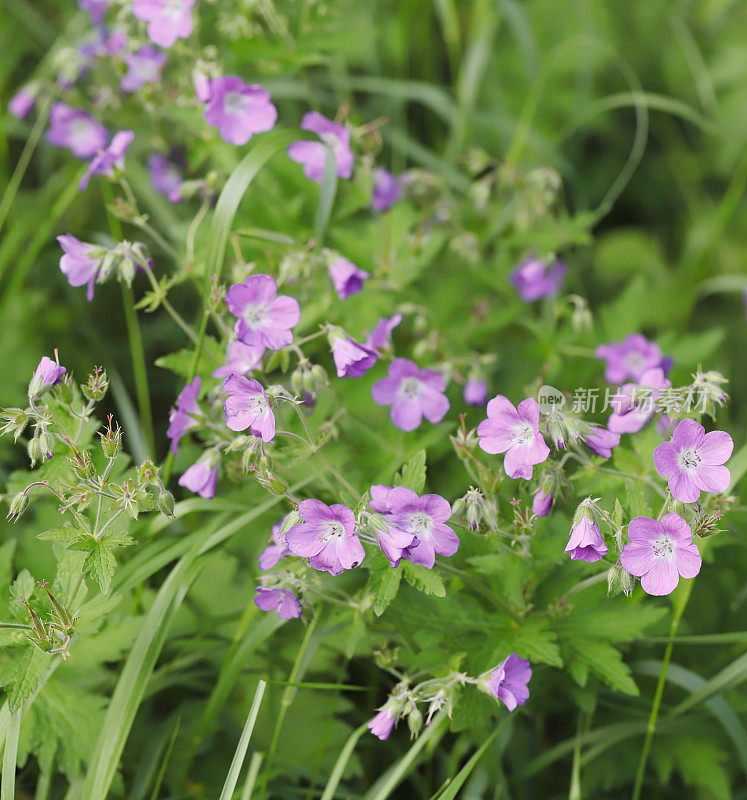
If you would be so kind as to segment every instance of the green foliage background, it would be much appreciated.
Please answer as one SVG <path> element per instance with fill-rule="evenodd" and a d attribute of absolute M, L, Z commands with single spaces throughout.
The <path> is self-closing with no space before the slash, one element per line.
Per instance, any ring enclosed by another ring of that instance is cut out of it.
<path fill-rule="evenodd" d="M 443 239 L 394 275 L 402 299 L 426 305 L 455 350 L 498 353 L 490 392 L 522 390 L 538 373 L 566 390 L 598 380 L 599 364 L 562 354 L 557 342 L 527 337 L 521 321 L 527 312 L 506 281 L 525 248 L 573 250 L 567 288 L 587 298 L 596 318 L 588 346 L 643 331 L 675 357 L 677 385 L 701 364 L 729 376 L 732 401 L 718 421 L 742 447 L 747 426 L 745 267 L 747 152 L 747 10 L 728 0 L 620 2 L 613 0 L 382 0 L 329 2 L 247 2 L 198 4 L 207 40 L 220 40 L 224 69 L 268 87 L 287 127 L 312 106 L 330 115 L 347 102 L 357 123 L 385 116 L 383 163 L 396 173 L 418 165 L 444 177 L 466 228 L 472 222 L 472 192 L 465 154 L 479 147 L 498 161 L 510 156 L 523 170 L 550 165 L 562 175 L 566 214 L 545 218 L 523 234 L 478 224 L 483 259 L 473 265 Z M 169 576 L 170 560 L 142 579 L 146 554 L 131 554 L 114 583 L 128 598 L 114 608 L 89 608 L 84 623 L 99 634 L 77 644 L 73 661 L 53 677 L 23 723 L 20 753 L 34 752 L 18 775 L 16 797 L 34 796 L 53 758 L 74 787 L 56 773 L 43 797 L 86 797 L 80 776 L 100 742 L 105 709 L 136 636 L 162 602 L 165 643 L 135 714 L 110 796 L 217 798 L 250 707 L 258 675 L 271 678 L 252 743 L 266 751 L 304 629 L 259 616 L 251 601 L 255 560 L 278 513 L 258 490 L 239 485 L 222 499 L 226 511 L 207 523 L 197 514 L 170 527 L 164 544 L 179 555 L 244 512 L 243 532 Z M 406 600 L 388 610 L 388 624 L 416 634 L 417 667 L 439 664 L 454 651 L 453 631 L 459 631 L 459 651 L 484 662 L 515 635 L 538 662 L 526 711 L 497 733 L 460 796 L 467 798 L 620 798 L 629 792 L 668 630 L 666 602 L 607 603 L 603 590 L 576 595 L 572 622 L 546 622 L 538 614 L 517 633 L 456 590 L 439 600 L 405 586 Z M 77 195 L 78 166 L 64 152 L 36 149 L 0 237 L 0 403 L 17 404 L 41 355 L 58 346 L 64 363 L 80 377 L 104 363 L 114 386 L 102 409 L 120 418 L 136 459 L 148 435 L 139 433 L 130 353 L 119 286 L 100 286 L 91 305 L 59 273 L 56 234 L 108 230 L 101 189 Z M 679 631 L 652 756 L 651 798 L 747 798 L 747 764 L 745 488 L 697 581 Z M 300 680 L 365 687 L 363 691 L 299 688 L 288 709 L 271 792 L 281 798 L 320 796 L 341 747 L 384 699 L 391 683 L 365 658 L 375 639 L 359 618 L 327 620 L 309 636 Z M 59 41 L 86 24 L 73 2 L 0 0 L 0 97 L 2 107 Z M 447 427 L 425 430 L 391 453 L 350 425 L 333 449 L 356 485 L 384 478 L 422 447 L 429 447 L 428 486 L 451 498 L 465 480 L 446 440 Z M 243 202 L 235 227 L 262 226 L 304 241 L 313 234 L 317 192 L 294 165 L 278 157 Z M 425 758 L 392 796 L 430 798 L 496 727 L 490 700 L 465 693 L 455 712 L 454 732 L 425 743 Z M 476 572 L 493 580 L 499 602 L 524 610 L 554 596 L 568 574 L 554 575 L 570 520 L 561 512 L 552 516 L 533 556 L 538 593 L 529 600 L 521 593 L 525 580 L 473 542 L 466 557 Z M 354 186 L 329 220 L 328 241 L 364 268 L 385 256 L 415 225 L 406 206 L 394 210 L 388 223 L 360 220 L 364 189 Z M 160 458 L 165 454 L 167 415 L 182 379 L 154 363 L 185 346 L 184 337 L 164 314 L 141 315 Z M 52 504 L 15 528 L 0 521 L 0 588 L 23 568 L 38 578 L 55 573 L 55 557 L 34 535 L 57 524 Z M 242 154 L 210 137 L 176 105 L 159 111 L 151 139 L 168 142 L 174 129 L 195 172 L 210 159 L 226 178 Z M 375 781 L 410 746 L 404 729 L 383 744 L 366 735 L 359 741 L 340 797 L 376 797 Z M 149 191 L 142 160 L 129 158 L 132 180 L 157 225 L 172 242 L 183 238 L 189 219 Z M 30 130 L 5 114 L 0 117 L 0 186 L 7 186 Z M 361 330 L 389 310 L 382 295 L 371 305 L 361 295 L 345 304 L 342 323 Z M 13 470 L 27 468 L 24 454 L 1 439 L 0 483 L 13 486 Z M 189 320 L 200 315 L 195 294 L 180 286 L 173 292 Z M 369 385 L 344 385 L 349 407 L 363 406 Z M 147 522 L 140 536 L 149 547 L 163 522 Z M 125 108 L 120 127 L 137 126 L 140 109 Z M 18 613 L 3 589 L 2 618 Z M 30 593 L 23 572 L 11 594 Z M 198 451 L 185 448 L 178 465 L 189 464 Z M 194 580 L 181 606 L 172 599 Z M 624 650 L 626 669 L 612 644 Z"/>

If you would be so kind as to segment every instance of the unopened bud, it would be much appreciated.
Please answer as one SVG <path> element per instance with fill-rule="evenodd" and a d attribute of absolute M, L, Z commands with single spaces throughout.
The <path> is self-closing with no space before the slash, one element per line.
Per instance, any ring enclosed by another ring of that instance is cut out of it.
<path fill-rule="evenodd" d="M 413 739 L 417 737 L 421 730 L 423 725 L 423 716 L 418 707 L 414 706 L 409 712 L 407 716 L 407 721 L 411 736 Z"/>
<path fill-rule="evenodd" d="M 284 495 L 288 488 L 287 483 L 273 474 L 273 473 L 268 472 L 264 474 L 260 473 L 255 473 L 255 478 L 262 487 L 274 494 L 278 496 Z"/>
<path fill-rule="evenodd" d="M 24 490 L 15 495 L 12 499 L 9 506 L 9 511 L 7 517 L 11 522 L 15 522 L 25 511 L 29 504 L 29 499 L 28 495 Z"/>
<path fill-rule="evenodd" d="M 39 436 L 39 444 L 42 456 L 48 459 L 54 454 L 54 437 L 46 431 Z"/>
<path fill-rule="evenodd" d="M 173 495 L 168 491 L 164 489 L 157 495 L 157 503 L 160 510 L 164 515 L 170 518 L 174 518 L 175 501 Z"/>
<path fill-rule="evenodd" d="M 42 456 L 42 450 L 39 438 L 35 437 L 28 442 L 27 451 L 32 468 Z"/>

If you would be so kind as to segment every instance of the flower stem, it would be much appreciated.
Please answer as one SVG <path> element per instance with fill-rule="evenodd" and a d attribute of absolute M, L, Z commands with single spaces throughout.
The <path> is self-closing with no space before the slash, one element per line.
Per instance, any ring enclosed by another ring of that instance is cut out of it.
<path fill-rule="evenodd" d="M 646 765 L 658 717 L 658 714 L 674 643 L 674 639 L 692 589 L 693 581 L 689 580 L 683 584 L 675 600 L 673 616 L 670 628 L 669 638 L 662 663 L 647 727 L 643 746 L 640 756 L 636 774 L 633 792 L 631 800 L 640 800 Z"/>
<path fill-rule="evenodd" d="M 293 685 L 297 682 L 310 641 L 315 630 L 321 613 L 321 608 L 317 608 L 315 613 L 307 627 L 303 640 L 300 646 L 289 677 L 287 685 L 283 693 L 263 773 L 261 789 L 259 796 L 260 800 L 264 800 L 271 775 L 271 770 L 279 742 L 285 717 L 295 694 L 297 688 Z"/>

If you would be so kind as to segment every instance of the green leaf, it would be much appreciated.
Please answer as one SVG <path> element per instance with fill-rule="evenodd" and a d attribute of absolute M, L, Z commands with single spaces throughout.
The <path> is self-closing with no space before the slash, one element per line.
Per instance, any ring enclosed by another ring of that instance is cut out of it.
<path fill-rule="evenodd" d="M 644 486 L 639 482 L 631 479 L 626 479 L 625 481 L 627 504 L 631 518 L 639 516 L 651 517 L 653 512 L 646 499 Z"/>
<path fill-rule="evenodd" d="M 325 144 L 325 159 L 315 224 L 315 237 L 318 245 L 322 244 L 333 206 L 337 188 L 336 160 L 333 148 Z"/>
<path fill-rule="evenodd" d="M 98 541 L 94 540 L 95 544 L 90 550 L 83 566 L 85 572 L 90 573 L 99 585 L 102 593 L 107 594 L 110 586 L 112 578 L 115 572 L 117 563 L 109 543 L 105 541 Z"/>
<path fill-rule="evenodd" d="M 419 564 L 415 564 L 408 560 L 400 562 L 404 572 L 404 576 L 407 582 L 412 586 L 428 595 L 440 597 L 444 597 L 446 593 L 445 587 L 440 575 L 435 567 L 431 569 Z"/>
<path fill-rule="evenodd" d="M 393 569 L 387 564 L 386 566 L 373 572 L 370 579 L 369 589 L 374 595 L 374 601 L 373 605 L 375 616 L 381 616 L 397 595 L 402 577 L 402 566 Z"/>
<path fill-rule="evenodd" d="M 591 671 L 614 690 L 619 691 L 632 695 L 638 695 L 639 691 L 631 676 L 629 668 L 625 665 L 618 650 L 608 643 L 594 638 L 588 637 L 582 641 L 574 640 L 573 649 L 574 653 L 568 661 L 571 674 L 580 685 L 585 685 L 588 672 Z"/>
<path fill-rule="evenodd" d="M 4 664 L 0 670 L 0 686 L 5 687 L 7 693 L 9 709 L 12 713 L 21 708 L 24 704 L 43 684 L 54 657 L 29 644 L 20 651 L 15 652 L 12 660 Z"/>
<path fill-rule="evenodd" d="M 223 363 L 225 355 L 224 348 L 212 337 L 205 335 L 196 370 L 201 374 L 209 374 Z M 156 366 L 170 371 L 185 378 L 189 378 L 194 352 L 188 349 L 182 349 L 155 359 Z"/>
<path fill-rule="evenodd" d="M 416 493 L 421 494 L 425 486 L 426 474 L 426 450 L 420 450 L 403 466 L 401 472 L 397 473 L 394 478 L 394 485 L 400 485 L 408 487 Z"/>
<path fill-rule="evenodd" d="M 37 538 L 41 540 L 58 542 L 68 547 L 82 535 L 81 531 L 68 523 L 67 525 L 59 526 L 37 534 Z"/>

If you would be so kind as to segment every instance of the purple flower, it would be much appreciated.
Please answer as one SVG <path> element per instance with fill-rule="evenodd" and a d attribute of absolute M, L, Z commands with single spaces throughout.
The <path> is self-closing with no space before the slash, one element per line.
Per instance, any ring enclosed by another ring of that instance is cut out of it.
<path fill-rule="evenodd" d="M 692 539 L 691 530 L 686 521 L 676 514 L 671 513 L 663 516 L 661 521 L 646 517 L 636 517 L 629 523 L 628 534 L 631 541 L 624 547 L 621 556 L 621 562 L 624 569 L 631 574 L 641 578 L 641 585 L 645 592 L 651 595 L 661 596 L 670 594 L 678 585 L 680 576 L 684 578 L 693 578 L 699 573 L 702 561 L 699 551 Z"/>
<path fill-rule="evenodd" d="M 589 433 L 582 433 L 581 438 L 586 447 L 594 453 L 607 459 L 611 457 L 612 453 L 612 449 L 620 444 L 620 434 L 614 433 L 603 427 L 593 424 L 589 424 Z"/>
<path fill-rule="evenodd" d="M 371 393 L 374 400 L 378 405 L 391 405 L 391 418 L 395 427 L 408 432 L 416 429 L 421 423 L 423 416 L 430 422 L 436 423 L 441 421 L 449 409 L 449 402 L 444 393 L 445 389 L 444 379 L 438 372 L 427 369 L 421 369 L 412 361 L 402 358 L 396 358 L 390 363 L 387 377 L 378 381 L 372 386 Z"/>
<path fill-rule="evenodd" d="M 517 653 L 512 653 L 500 664 L 491 671 L 481 682 L 484 686 L 486 691 L 504 704 L 509 712 L 513 712 L 517 706 L 525 704 L 530 695 L 527 685 L 532 675 L 532 670 L 529 661 L 518 657 Z"/>
<path fill-rule="evenodd" d="M 254 598 L 254 602 L 258 608 L 264 611 L 273 611 L 280 617 L 287 620 L 300 617 L 302 613 L 302 608 L 300 603 L 293 593 L 288 590 L 277 588 L 256 587 L 256 594 Z"/>
<path fill-rule="evenodd" d="M 100 248 L 82 242 L 70 234 L 66 234 L 56 237 L 64 252 L 60 260 L 60 268 L 71 286 L 77 287 L 87 285 L 87 300 L 91 302 L 94 292 L 94 287 L 102 262 L 103 253 Z"/>
<path fill-rule="evenodd" d="M 459 538 L 450 526 L 445 524 L 451 516 L 451 505 L 442 497 L 435 494 L 428 494 L 420 497 L 412 490 L 403 486 L 396 486 L 386 494 L 387 507 L 393 524 L 415 537 L 418 541 L 407 548 L 407 557 L 414 563 L 433 568 L 435 561 L 435 555 L 453 556 L 459 548 Z"/>
<path fill-rule="evenodd" d="M 605 378 L 609 383 L 621 384 L 628 378 L 638 381 L 647 370 L 661 365 L 662 359 L 662 354 L 658 345 L 648 341 L 642 334 L 631 334 L 623 341 L 599 345 L 595 351 L 596 357 L 606 361 Z"/>
<path fill-rule="evenodd" d="M 244 375 L 257 369 L 261 366 L 263 356 L 266 348 L 261 345 L 247 345 L 238 340 L 230 343 L 227 349 L 227 363 L 215 370 L 211 376 L 215 378 L 228 377 L 232 375 Z"/>
<path fill-rule="evenodd" d="M 56 361 L 44 356 L 41 360 L 36 369 L 29 384 L 28 391 L 29 397 L 36 397 L 41 395 L 48 389 L 58 384 L 67 370 Z"/>
<path fill-rule="evenodd" d="M 275 434 L 275 419 L 264 390 L 258 381 L 239 375 L 231 375 L 224 383 L 224 388 L 229 395 L 224 404 L 226 425 L 233 431 L 243 431 L 248 428 L 252 434 L 266 442 L 271 442 Z"/>
<path fill-rule="evenodd" d="M 248 345 L 262 345 L 272 350 L 277 350 L 292 342 L 291 330 L 300 320 L 300 308 L 298 302 L 292 297 L 283 295 L 277 296 L 277 284 L 273 278 L 265 274 L 250 275 L 243 283 L 231 285 L 226 296 L 226 304 L 230 312 L 238 318 L 234 329 L 239 340 Z"/>
<path fill-rule="evenodd" d="M 217 128 L 222 139 L 228 143 L 241 146 L 246 144 L 254 134 L 265 132 L 272 129 L 277 119 L 277 110 L 270 100 L 270 93 L 261 86 L 246 84 L 238 76 L 228 75 L 213 79 L 211 84 L 209 100 L 204 112 L 204 117 L 207 122 Z"/>
<path fill-rule="evenodd" d="M 542 297 L 556 295 L 561 287 L 567 271 L 567 265 L 562 261 L 556 261 L 551 263 L 541 260 L 532 258 L 525 261 L 512 272 L 511 279 L 522 300 L 526 302 L 533 302 Z"/>
<path fill-rule="evenodd" d="M 383 741 L 388 739 L 394 727 L 398 717 L 397 713 L 393 707 L 389 705 L 385 705 L 367 724 L 367 726 L 373 735 Z"/>
<path fill-rule="evenodd" d="M 728 468 L 722 465 L 731 457 L 734 442 L 728 433 L 721 431 L 712 431 L 706 434 L 704 427 L 693 419 L 682 419 L 674 429 L 671 441 L 660 444 L 653 452 L 653 460 L 658 473 L 664 477 L 668 477 L 668 485 L 673 497 L 681 502 L 690 503 L 697 501 L 701 491 L 712 493 L 724 492 L 729 487 L 731 476 Z"/>
<path fill-rule="evenodd" d="M 348 377 L 355 378 L 363 376 L 367 370 L 374 366 L 378 358 L 376 352 L 356 342 L 342 331 L 338 332 L 333 331 L 330 335 L 331 346 L 338 377 L 343 378 Z"/>
<path fill-rule="evenodd" d="M 78 0 L 78 4 L 81 9 L 87 11 L 90 16 L 92 25 L 97 27 L 102 24 L 107 8 L 112 0 Z"/>
<path fill-rule="evenodd" d="M 288 156 L 295 162 L 303 165 L 306 178 L 321 184 L 324 169 L 326 145 L 332 148 L 336 163 L 337 176 L 346 179 L 351 178 L 353 166 L 353 154 L 350 148 L 350 132 L 345 126 L 333 122 L 317 112 L 309 112 L 303 116 L 300 128 L 316 133 L 323 142 L 302 140 L 291 143 L 287 149 Z"/>
<path fill-rule="evenodd" d="M 115 55 L 120 53 L 123 51 L 128 40 L 126 31 L 122 29 L 117 29 L 106 35 L 104 39 L 103 44 L 105 52 L 110 55 Z"/>
<path fill-rule="evenodd" d="M 217 456 L 214 452 L 199 460 L 188 468 L 178 480 L 178 485 L 188 489 L 206 499 L 211 499 L 215 496 L 218 476 L 218 467 Z"/>
<path fill-rule="evenodd" d="M 413 547 L 418 544 L 418 540 L 413 533 L 406 531 L 395 524 L 387 504 L 387 497 L 392 488 L 381 484 L 371 485 L 369 506 L 372 510 L 383 515 L 386 530 L 377 528 L 377 534 L 380 547 L 392 567 L 396 569 L 402 558 L 409 558 L 409 548 Z"/>
<path fill-rule="evenodd" d="M 481 406 L 487 401 L 487 384 L 484 378 L 477 375 L 470 375 L 465 384 L 463 392 L 463 400 L 467 405 Z"/>
<path fill-rule="evenodd" d="M 391 338 L 393 330 L 402 322 L 402 315 L 398 313 L 389 318 L 381 317 L 365 342 L 366 346 L 377 351 L 389 350 L 391 347 Z"/>
<path fill-rule="evenodd" d="M 210 99 L 211 95 L 211 85 L 210 80 L 204 72 L 197 67 L 193 72 L 192 78 L 196 96 L 199 101 L 206 104 Z"/>
<path fill-rule="evenodd" d="M 52 107 L 50 114 L 50 128 L 47 134 L 47 141 L 56 146 L 70 149 L 74 156 L 81 159 L 92 158 L 106 146 L 107 134 L 106 129 L 85 111 L 79 108 L 73 108 L 61 102 L 56 102 Z"/>
<path fill-rule="evenodd" d="M 132 9 L 134 16 L 148 23 L 147 28 L 147 34 L 150 40 L 161 47 L 168 48 L 174 45 L 178 38 L 186 38 L 191 34 L 193 27 L 190 9 L 194 4 L 196 0 L 132 0 Z"/>
<path fill-rule="evenodd" d="M 151 182 L 155 190 L 164 195 L 173 203 L 177 203 L 181 200 L 180 191 L 183 181 L 182 175 L 176 165 L 171 162 L 163 155 L 159 153 L 153 153 L 149 156 L 147 165 Z"/>
<path fill-rule="evenodd" d="M 663 370 L 659 366 L 645 371 L 637 383 L 630 383 L 624 384 L 612 402 L 614 410 L 608 421 L 608 429 L 615 433 L 635 433 L 641 430 L 654 414 L 655 408 L 655 401 L 665 389 L 671 387 L 671 381 L 665 378 Z M 640 387 L 651 389 L 644 397 Z"/>
<path fill-rule="evenodd" d="M 298 512 L 304 522 L 294 525 L 286 534 L 286 541 L 291 552 L 298 556 L 308 558 L 310 567 L 336 575 L 359 565 L 365 556 L 365 552 L 355 532 L 355 518 L 353 512 L 346 506 L 339 504 L 328 506 L 317 500 L 306 500 L 299 503 Z"/>
<path fill-rule="evenodd" d="M 577 513 L 568 543 L 564 552 L 570 554 L 572 560 L 583 560 L 589 563 L 593 563 L 600 560 L 608 552 L 608 548 L 604 542 L 597 524 L 588 510 L 582 505 Z"/>
<path fill-rule="evenodd" d="M 129 93 L 141 88 L 147 84 L 158 82 L 162 70 L 167 60 L 166 54 L 156 50 L 149 45 L 141 48 L 133 53 L 125 54 L 124 59 L 128 71 L 122 78 L 120 84 L 122 91 Z"/>
<path fill-rule="evenodd" d="M 402 195 L 402 190 L 398 181 L 391 173 L 381 168 L 374 171 L 373 180 L 372 206 L 376 212 L 383 212 L 398 202 Z"/>
<path fill-rule="evenodd" d="M 196 376 L 191 382 L 185 385 L 177 399 L 177 407 L 171 411 L 169 418 L 169 425 L 166 436 L 171 440 L 171 452 L 177 454 L 180 438 L 193 429 L 199 427 L 199 422 L 195 417 L 201 415 L 201 410 L 197 402 L 201 386 L 201 376 Z"/>
<path fill-rule="evenodd" d="M 533 514 L 539 517 L 547 517 L 553 505 L 553 496 L 551 492 L 544 493 L 540 488 L 535 494 L 533 498 L 532 509 Z"/>
<path fill-rule="evenodd" d="M 272 527 L 271 538 L 272 544 L 263 549 L 258 558 L 260 569 L 264 571 L 271 569 L 290 552 L 282 532 L 282 526 L 286 518 L 285 515 L 282 519 Z"/>
<path fill-rule="evenodd" d="M 101 151 L 90 161 L 86 172 L 79 183 L 79 190 L 83 191 L 87 188 L 90 178 L 95 175 L 105 175 L 109 177 L 113 176 L 115 168 L 121 170 L 123 166 L 125 153 L 134 139 L 134 132 L 130 130 L 124 130 L 116 133 L 108 147 Z"/>
<path fill-rule="evenodd" d="M 352 262 L 342 257 L 336 257 L 329 265 L 328 270 L 336 292 L 339 298 L 343 300 L 351 295 L 359 293 L 362 290 L 364 282 L 370 278 L 370 274 L 359 268 Z"/>
<path fill-rule="evenodd" d="M 491 454 L 506 453 L 504 461 L 504 470 L 509 477 L 531 479 L 533 472 L 533 466 L 545 461 L 549 455 L 550 451 L 539 431 L 539 406 L 533 398 L 526 398 L 516 408 L 504 395 L 497 395 L 487 404 L 487 419 L 480 423 L 477 429 L 480 448 Z"/>
<path fill-rule="evenodd" d="M 11 99 L 8 104 L 8 110 L 12 115 L 18 119 L 23 119 L 31 111 L 35 104 L 36 100 L 36 95 L 26 87 L 22 87 Z"/>

